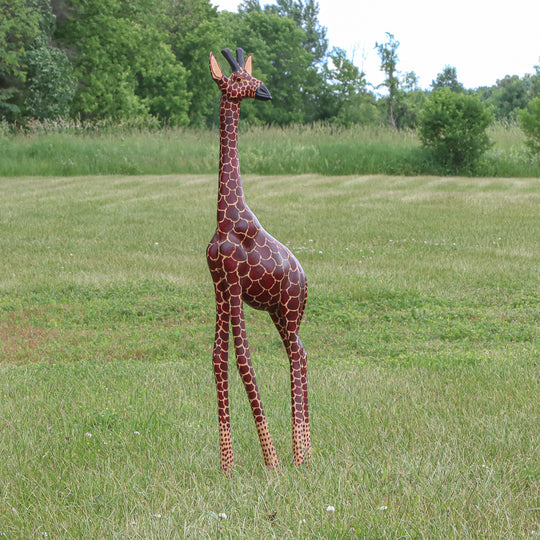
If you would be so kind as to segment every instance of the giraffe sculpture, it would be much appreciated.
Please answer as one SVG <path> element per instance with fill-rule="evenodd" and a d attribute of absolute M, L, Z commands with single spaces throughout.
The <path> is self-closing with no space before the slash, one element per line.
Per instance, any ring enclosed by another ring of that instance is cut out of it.
<path fill-rule="evenodd" d="M 207 260 L 214 284 L 216 299 L 216 329 L 213 356 L 213 365 L 218 397 L 221 468 L 229 475 L 234 464 L 231 437 L 228 392 L 228 345 L 231 326 L 239 373 L 248 396 L 257 428 L 266 466 L 271 469 L 278 469 L 279 461 L 270 434 L 250 357 L 245 328 L 243 302 L 256 309 L 268 311 L 281 337 L 289 357 L 291 374 L 293 454 L 295 465 L 307 464 L 311 451 L 308 409 L 307 374 L 307 357 L 298 334 L 307 298 L 307 285 L 304 271 L 292 253 L 263 229 L 256 217 L 246 204 L 240 174 L 238 150 L 238 124 L 241 100 L 245 98 L 268 100 L 272 98 L 265 85 L 252 76 L 252 55 L 248 56 L 244 63 L 244 51 L 238 48 L 236 60 L 229 49 L 221 50 L 233 70 L 230 78 L 224 75 L 214 55 L 210 53 L 209 61 L 211 74 L 222 93 L 220 109 L 220 141 L 219 186 L 217 209 L 217 229 L 207 249 Z"/>

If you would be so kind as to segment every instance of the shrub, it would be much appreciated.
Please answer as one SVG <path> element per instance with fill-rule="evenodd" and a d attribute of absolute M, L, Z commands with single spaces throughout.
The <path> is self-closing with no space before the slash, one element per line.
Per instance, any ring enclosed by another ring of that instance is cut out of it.
<path fill-rule="evenodd" d="M 28 71 L 28 95 L 26 101 L 26 112 L 28 116 L 40 119 L 51 119 L 69 116 L 70 108 L 77 85 L 69 59 L 63 51 L 41 43 L 27 53 Z"/>
<path fill-rule="evenodd" d="M 437 161 L 450 171 L 467 169 L 473 170 L 482 154 L 490 147 L 491 143 L 486 131 L 492 120 L 491 115 L 477 97 L 460 93 L 456 93 L 447 88 L 443 88 L 432 93 L 420 117 L 419 136 L 423 145 L 432 150 Z"/>
<path fill-rule="evenodd" d="M 519 116 L 520 125 L 527 138 L 526 145 L 534 152 L 540 153 L 540 96 L 538 96 L 529 103 L 527 109 L 520 111 Z"/>

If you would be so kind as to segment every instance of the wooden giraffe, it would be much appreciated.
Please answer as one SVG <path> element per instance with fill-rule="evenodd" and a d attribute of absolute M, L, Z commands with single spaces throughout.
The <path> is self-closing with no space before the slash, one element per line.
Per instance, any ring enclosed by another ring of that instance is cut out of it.
<path fill-rule="evenodd" d="M 214 55 L 210 53 L 210 72 L 222 93 L 220 109 L 220 141 L 219 186 L 217 210 L 217 229 L 207 249 L 207 259 L 214 284 L 217 310 L 213 363 L 217 388 L 221 460 L 221 468 L 229 475 L 234 463 L 231 437 L 228 392 L 228 346 L 231 325 L 238 369 L 250 402 L 263 452 L 265 463 L 268 468 L 279 468 L 279 461 L 270 434 L 251 361 L 245 329 L 243 302 L 256 309 L 268 311 L 282 339 L 290 361 L 291 378 L 293 453 L 295 465 L 307 464 L 311 450 L 308 408 L 307 373 L 307 357 L 298 334 L 307 298 L 307 284 L 303 269 L 290 251 L 263 229 L 256 217 L 246 204 L 240 174 L 238 148 L 238 124 L 241 100 L 245 97 L 268 101 L 272 97 L 264 84 L 252 76 L 252 55 L 248 56 L 244 64 L 244 51 L 238 48 L 236 60 L 228 48 L 221 51 L 233 69 L 228 79 L 223 73 Z"/>

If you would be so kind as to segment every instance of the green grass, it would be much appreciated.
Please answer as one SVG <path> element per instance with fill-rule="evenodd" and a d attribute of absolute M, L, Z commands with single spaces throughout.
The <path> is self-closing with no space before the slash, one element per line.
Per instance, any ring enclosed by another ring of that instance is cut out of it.
<path fill-rule="evenodd" d="M 64 176 L 115 174 L 128 175 L 183 174 L 211 174 L 215 171 L 218 152 L 218 132 L 213 130 L 145 130 L 130 128 L 97 128 L 93 131 L 87 127 L 55 124 L 49 129 L 44 125 L 34 133 L 0 136 L 0 176 L 24 176 L 31 175 Z M 267 175 L 296 174 L 350 175 L 369 174 L 404 175 L 408 176 L 445 173 L 422 147 L 414 131 L 397 131 L 383 127 L 357 126 L 349 129 L 320 125 L 308 126 L 292 126 L 284 128 L 248 127 L 241 129 L 240 146 L 243 173 Z M 489 134 L 494 143 L 493 147 L 483 158 L 474 172 L 475 176 L 518 177 L 540 177 L 540 156 L 533 156 L 526 150 L 523 134 L 517 125 L 504 126 L 499 124 L 491 127 Z"/>
<path fill-rule="evenodd" d="M 247 331 L 269 423 L 282 463 L 281 475 L 266 472 L 244 390 L 234 370 L 231 382 L 233 431 L 237 465 L 231 480 L 220 473 L 216 405 L 211 360 L 214 320 L 213 290 L 203 253 L 215 227 L 216 176 L 98 176 L 62 178 L 2 178 L 0 186 L 0 534 L 8 538 L 316 538 L 535 538 L 540 530 L 540 470 L 538 336 L 539 318 L 538 253 L 540 184 L 533 179 L 354 176 L 245 176 L 247 200 L 266 228 L 296 252 L 308 275 L 310 292 L 302 336 L 308 352 L 314 457 L 309 470 L 292 467 L 288 367 L 281 343 L 266 314 L 247 309 Z"/>

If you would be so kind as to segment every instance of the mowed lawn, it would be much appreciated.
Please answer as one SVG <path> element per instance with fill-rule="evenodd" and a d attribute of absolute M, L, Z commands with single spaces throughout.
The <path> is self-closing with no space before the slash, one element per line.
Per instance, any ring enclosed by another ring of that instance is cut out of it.
<path fill-rule="evenodd" d="M 39 178 L 0 178 L 0 536 L 8 538 L 323 538 L 537 538 L 540 533 L 540 378 L 539 353 L 540 179 L 351 176 L 245 177 L 244 184 L 248 203 L 263 225 L 297 255 L 307 273 L 310 293 L 301 335 L 308 353 L 314 459 L 308 469 L 292 466 L 288 362 L 278 336 L 267 315 L 247 308 L 247 331 L 262 398 L 282 466 L 280 474 L 266 472 L 247 399 L 231 359 L 231 408 L 236 467 L 231 479 L 220 473 L 216 399 L 211 360 L 215 316 L 213 289 L 204 253 L 215 227 L 216 175 L 178 176 Z"/>

